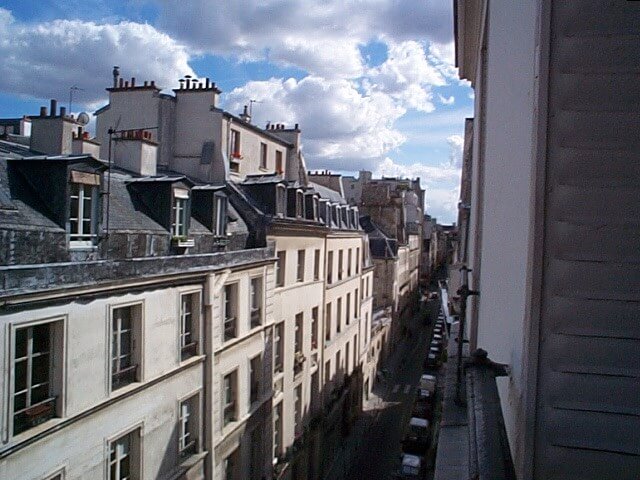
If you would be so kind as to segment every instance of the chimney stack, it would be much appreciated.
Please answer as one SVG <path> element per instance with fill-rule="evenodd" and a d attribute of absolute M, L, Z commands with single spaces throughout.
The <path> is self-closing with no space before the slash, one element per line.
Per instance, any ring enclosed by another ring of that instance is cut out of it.
<path fill-rule="evenodd" d="M 118 78 L 120 74 L 119 66 L 114 66 L 113 69 L 112 73 L 113 77 L 113 88 L 117 88 L 118 84 Z"/>
<path fill-rule="evenodd" d="M 132 88 L 135 87 L 135 77 L 132 77 L 131 80 L 131 86 Z"/>
<path fill-rule="evenodd" d="M 248 107 L 249 106 L 245 105 L 243 111 L 243 112 L 240 116 L 241 119 L 246 122 L 249 123 L 251 122 L 251 115 L 249 114 Z"/>
<path fill-rule="evenodd" d="M 66 115 L 66 107 L 62 106 L 60 108 L 60 115 L 61 117 L 65 117 Z"/>
<path fill-rule="evenodd" d="M 40 117 L 46 117 L 47 115 L 47 107 L 45 106 L 41 106 L 40 109 Z"/>
<path fill-rule="evenodd" d="M 57 100 L 53 99 L 51 99 L 50 102 L 50 117 L 55 117 L 57 114 Z"/>
<path fill-rule="evenodd" d="M 124 86 L 124 82 L 123 78 L 119 78 L 119 88 L 123 88 Z"/>

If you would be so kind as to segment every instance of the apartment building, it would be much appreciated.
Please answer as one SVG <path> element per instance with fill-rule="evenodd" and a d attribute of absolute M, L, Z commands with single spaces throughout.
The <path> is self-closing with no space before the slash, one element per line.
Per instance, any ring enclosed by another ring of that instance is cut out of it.
<path fill-rule="evenodd" d="M 639 325 L 638 222 L 639 199 L 638 136 L 640 104 L 636 79 L 640 69 L 640 43 L 637 36 L 640 12 L 636 1 L 562 1 L 482 2 L 455 1 L 457 61 L 461 77 L 470 81 L 475 91 L 475 114 L 473 118 L 470 211 L 465 261 L 470 269 L 469 288 L 480 293 L 465 300 L 471 349 L 482 347 L 493 361 L 508 367 L 478 361 L 471 371 L 485 368 L 486 380 L 478 384 L 489 395 L 469 409 L 469 415 L 480 415 L 485 431 L 469 423 L 470 437 L 456 431 L 458 448 L 464 440 L 471 450 L 465 459 L 464 449 L 447 448 L 451 458 L 439 457 L 435 478 L 470 478 L 481 470 L 496 478 L 550 479 L 634 479 L 640 469 L 640 400 L 637 394 Z"/>
<path fill-rule="evenodd" d="M 300 144 L 301 129 L 275 124 L 263 129 L 252 124 L 246 108 L 238 117 L 216 107 L 220 91 L 207 80 L 203 82 L 185 77 L 173 95 L 162 94 L 152 81 L 139 84 L 119 79 L 119 71 L 114 71 L 114 84 L 109 89 L 109 104 L 97 111 L 97 133 L 103 144 L 111 143 L 112 158 L 119 159 L 124 150 L 112 130 L 136 129 L 141 125 L 158 125 L 146 140 L 158 144 L 160 163 L 196 181 L 226 186 L 230 203 L 251 230 L 247 244 L 258 249 L 273 244 L 277 260 L 274 275 L 264 275 L 265 316 L 262 325 L 238 330 L 235 336 L 226 335 L 237 315 L 236 299 L 254 298 L 253 270 L 247 269 L 248 279 L 243 282 L 231 274 L 221 279 L 213 295 L 220 310 L 217 316 L 231 319 L 219 333 L 214 328 L 211 349 L 218 372 L 213 376 L 210 409 L 214 421 L 211 432 L 212 478 L 249 478 L 245 470 L 234 469 L 241 458 L 259 456 L 251 454 L 253 418 L 266 420 L 270 425 L 268 456 L 278 478 L 318 478 L 331 466 L 326 464 L 327 430 L 338 428 L 337 443 L 354 416 L 361 404 L 361 355 L 368 349 L 366 328 L 370 328 L 373 284 L 365 233 L 359 228 L 357 207 L 349 206 L 341 195 L 309 181 Z M 270 393 L 263 403 L 247 399 L 253 395 L 239 387 L 239 379 L 249 376 L 253 385 L 256 370 L 265 373 L 259 381 Z M 329 403 L 335 415 L 330 422 L 324 418 Z M 132 105 L 138 105 L 136 116 L 126 114 Z M 270 346 L 257 361 L 261 344 Z M 268 416 L 259 409 L 269 408 Z M 341 407 L 347 401 L 351 410 Z M 327 330 L 327 315 L 332 327 Z"/>
<path fill-rule="evenodd" d="M 52 111 L 33 118 L 30 142 L 38 151 L 14 143 L 2 142 L 2 230 L 3 322 L 5 375 L 1 378 L 11 395 L 3 400 L 3 444 L 0 448 L 2 478 L 211 478 L 216 467 L 232 478 L 260 478 L 271 473 L 270 305 L 268 284 L 274 276 L 274 248 L 253 247 L 251 229 L 229 203 L 226 184 L 204 184 L 155 165 L 156 144 L 146 132 L 120 132 L 116 141 L 125 145 L 129 155 L 116 158 L 111 166 L 87 154 L 73 155 L 63 151 L 78 142 L 98 144 L 84 135 L 79 125 L 52 103 Z M 47 459 L 37 464 L 32 458 Z"/>

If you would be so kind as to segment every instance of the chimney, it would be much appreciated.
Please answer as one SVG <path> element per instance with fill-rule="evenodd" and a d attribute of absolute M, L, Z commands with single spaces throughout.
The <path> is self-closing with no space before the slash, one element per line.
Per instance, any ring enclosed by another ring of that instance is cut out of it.
<path fill-rule="evenodd" d="M 112 73 L 113 77 L 113 88 L 117 88 L 118 84 L 118 78 L 120 73 L 119 66 L 114 66 L 113 69 Z"/>
<path fill-rule="evenodd" d="M 179 87 L 180 90 L 184 89 L 184 84 L 185 80 L 184 79 L 180 79 L 179 82 L 180 86 Z"/>
<path fill-rule="evenodd" d="M 76 126 L 75 122 L 70 121 L 66 116 L 66 107 L 61 107 L 58 114 L 57 99 L 51 99 L 49 115 L 47 117 L 47 107 L 40 107 L 40 116 L 31 118 L 31 123 L 30 148 L 47 155 L 58 155 L 71 154 L 73 151 L 73 136 Z"/>
<path fill-rule="evenodd" d="M 190 89 L 191 75 L 185 75 L 185 83 L 186 83 L 185 87 L 188 91 Z"/>
<path fill-rule="evenodd" d="M 60 115 L 61 117 L 65 117 L 66 115 L 66 107 L 62 106 L 60 108 Z"/>
<path fill-rule="evenodd" d="M 146 87 L 148 86 L 148 82 L 146 79 L 143 84 L 145 88 Z"/>
<path fill-rule="evenodd" d="M 210 79 L 207 77 L 205 80 L 205 88 L 208 89 L 209 89 L 210 85 Z"/>
<path fill-rule="evenodd" d="M 243 112 L 240 116 L 241 119 L 246 122 L 249 123 L 251 122 L 251 117 L 248 110 L 248 106 L 246 105 L 245 104 L 243 111 Z"/>
<path fill-rule="evenodd" d="M 53 99 L 51 99 L 50 102 L 50 117 L 54 117 L 57 116 L 57 100 Z"/>
<path fill-rule="evenodd" d="M 46 117 L 47 115 L 47 107 L 45 106 L 41 106 L 40 109 L 40 117 Z"/>
<path fill-rule="evenodd" d="M 132 88 L 135 87 L 135 77 L 132 77 L 131 80 L 131 86 Z"/>
<path fill-rule="evenodd" d="M 124 86 L 124 82 L 123 78 L 119 78 L 119 88 L 123 88 Z"/>

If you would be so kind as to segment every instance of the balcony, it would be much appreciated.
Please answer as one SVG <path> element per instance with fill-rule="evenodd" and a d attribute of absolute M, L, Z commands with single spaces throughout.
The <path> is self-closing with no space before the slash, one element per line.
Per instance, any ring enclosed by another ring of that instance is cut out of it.
<path fill-rule="evenodd" d="M 51 397 L 14 413 L 14 435 L 16 435 L 45 422 L 54 417 L 57 397 Z"/>
<path fill-rule="evenodd" d="M 181 360 L 183 361 L 187 359 L 197 355 L 198 353 L 198 343 L 196 342 L 192 342 L 190 343 L 185 345 L 181 347 Z"/>
<path fill-rule="evenodd" d="M 224 340 L 225 342 L 233 339 L 237 337 L 236 330 L 236 317 L 229 317 L 225 318 L 224 325 Z"/>
<path fill-rule="evenodd" d="M 259 327 L 261 324 L 262 317 L 260 308 L 252 308 L 250 318 L 250 325 L 251 329 Z"/>

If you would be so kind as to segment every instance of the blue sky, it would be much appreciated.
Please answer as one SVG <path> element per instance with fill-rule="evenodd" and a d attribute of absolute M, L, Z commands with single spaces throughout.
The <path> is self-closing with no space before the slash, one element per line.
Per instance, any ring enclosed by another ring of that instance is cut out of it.
<path fill-rule="evenodd" d="M 356 173 L 360 169 L 369 169 L 376 175 L 419 176 L 426 191 L 427 211 L 445 224 L 456 219 L 464 118 L 473 115 L 472 89 L 458 79 L 453 63 L 452 0 L 370 0 L 278 0 L 218 2 L 211 0 L 126 0 L 114 3 L 101 0 L 31 1 L 5 0 L 0 8 L 0 52 L 4 61 L 0 84 L 0 116 L 9 117 L 35 113 L 53 97 L 66 105 L 72 84 L 82 89 L 74 93 L 74 111 L 92 111 L 104 104 L 113 65 L 119 65 L 123 76 L 152 80 L 164 88 L 173 88 L 184 74 L 211 78 L 223 90 L 222 107 L 237 114 L 253 98 L 254 123 L 262 126 L 268 121 L 289 124 L 300 123 L 308 168 Z"/>

